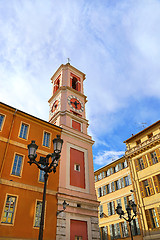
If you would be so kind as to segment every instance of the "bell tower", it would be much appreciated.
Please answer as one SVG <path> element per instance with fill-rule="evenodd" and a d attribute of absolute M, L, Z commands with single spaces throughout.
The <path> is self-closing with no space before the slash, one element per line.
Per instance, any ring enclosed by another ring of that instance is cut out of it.
<path fill-rule="evenodd" d="M 57 196 L 58 202 L 58 210 L 61 210 L 64 199 L 69 205 L 65 211 L 57 216 L 57 232 L 56 239 L 67 240 L 83 239 L 88 240 L 99 240 L 98 215 L 98 204 L 94 184 L 94 174 L 93 163 L 92 146 L 94 142 L 91 137 L 87 133 L 88 123 L 85 112 L 85 106 L 87 99 L 84 94 L 83 83 L 85 79 L 85 74 L 68 63 L 64 65 L 62 64 L 54 74 L 51 79 L 53 86 L 52 96 L 49 100 L 50 109 L 49 116 L 49 122 L 62 127 L 62 132 L 61 136 L 64 141 L 60 162 L 59 185 Z"/>

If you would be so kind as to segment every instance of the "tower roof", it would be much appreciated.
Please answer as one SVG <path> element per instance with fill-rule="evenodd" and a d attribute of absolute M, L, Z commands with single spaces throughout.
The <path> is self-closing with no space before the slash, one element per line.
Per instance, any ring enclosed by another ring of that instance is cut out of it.
<path fill-rule="evenodd" d="M 61 64 L 61 66 L 59 67 L 51 78 L 52 83 L 53 81 L 53 80 L 56 76 L 57 74 L 58 76 L 58 72 L 59 72 L 64 68 L 68 68 L 75 72 L 77 72 L 81 75 L 83 76 L 83 82 L 85 80 L 86 76 L 85 74 L 76 68 L 71 65 L 69 64 L 71 63 L 66 63 L 68 64 Z"/>

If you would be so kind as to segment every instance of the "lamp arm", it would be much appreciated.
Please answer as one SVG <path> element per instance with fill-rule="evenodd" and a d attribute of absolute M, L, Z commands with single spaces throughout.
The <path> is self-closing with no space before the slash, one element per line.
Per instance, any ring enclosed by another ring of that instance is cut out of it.
<path fill-rule="evenodd" d="M 54 166 L 54 161 L 59 159 L 60 158 L 60 154 L 56 154 L 54 153 L 50 156 L 54 158 L 53 159 L 48 168 L 48 169 L 51 173 L 52 169 L 53 171 L 52 166 L 54 168 L 53 164 Z"/>
<path fill-rule="evenodd" d="M 122 218 L 126 220 L 128 223 L 128 219 L 126 219 L 123 215 Z"/>
<path fill-rule="evenodd" d="M 135 216 L 136 218 L 136 215 L 134 214 L 131 219 L 131 222 L 134 218 Z"/>
<path fill-rule="evenodd" d="M 42 168 L 39 163 L 35 160 L 31 161 L 29 161 L 27 162 L 31 165 L 32 164 L 36 164 L 39 169 L 43 171 L 45 171 L 45 168 Z"/>

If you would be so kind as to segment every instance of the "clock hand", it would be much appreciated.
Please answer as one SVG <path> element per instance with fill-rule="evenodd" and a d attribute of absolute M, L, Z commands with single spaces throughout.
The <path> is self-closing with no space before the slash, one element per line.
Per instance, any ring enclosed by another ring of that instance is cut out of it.
<path fill-rule="evenodd" d="M 74 104 L 76 109 L 77 109 L 77 105 L 79 104 L 77 101 L 73 102 L 71 101 L 72 104 Z"/>

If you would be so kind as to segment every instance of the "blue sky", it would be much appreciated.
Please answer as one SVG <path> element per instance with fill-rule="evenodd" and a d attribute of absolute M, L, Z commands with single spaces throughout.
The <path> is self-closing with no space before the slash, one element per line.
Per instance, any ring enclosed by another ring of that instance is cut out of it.
<path fill-rule="evenodd" d="M 27 112 L 44 120 L 48 120 L 49 112 L 48 100 L 51 96 L 52 88 L 50 78 L 59 66 L 66 63 L 68 56 L 71 60 L 71 64 L 86 74 L 86 79 L 84 85 L 88 101 L 86 105 L 87 115 L 90 124 L 89 129 L 89 133 L 95 141 L 93 149 L 94 161 L 95 170 L 123 155 L 125 148 L 123 141 L 159 119 L 160 97 L 160 30 L 159 26 L 160 22 L 160 0 L 85 0 L 25 0 L 4 1 L 0 0 L 0 101 Z"/>

